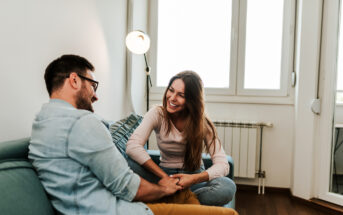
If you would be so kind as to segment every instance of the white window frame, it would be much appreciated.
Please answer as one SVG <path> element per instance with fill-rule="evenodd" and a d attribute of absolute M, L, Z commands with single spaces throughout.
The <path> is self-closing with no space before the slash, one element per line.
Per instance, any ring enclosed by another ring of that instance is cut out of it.
<path fill-rule="evenodd" d="M 282 44 L 281 77 L 280 88 L 279 90 L 257 89 L 244 89 L 244 67 L 245 45 L 245 27 L 247 7 L 247 0 L 232 0 L 232 16 L 231 37 L 230 88 L 205 88 L 207 102 L 208 101 L 217 102 L 264 103 L 293 104 L 294 90 L 291 86 L 291 77 L 293 70 L 294 43 L 295 33 L 295 16 L 296 0 L 285 0 L 284 6 L 283 33 Z M 158 14 L 158 0 L 150 0 L 149 9 L 149 34 L 151 38 L 151 47 L 148 55 L 152 68 L 152 74 L 153 86 L 150 91 L 152 100 L 160 100 L 165 88 L 166 87 L 156 87 L 157 50 Z"/>
<path fill-rule="evenodd" d="M 322 40 L 320 71 L 324 73 L 325 78 L 321 78 L 322 91 L 322 111 L 315 126 L 319 129 L 316 136 L 318 149 L 316 153 L 316 159 L 317 161 L 316 168 L 315 194 L 317 198 L 339 205 L 343 205 L 343 195 L 331 192 L 330 190 L 332 163 L 332 146 L 334 126 L 334 112 L 336 87 L 338 44 L 338 43 L 343 41 L 338 41 L 340 16 L 342 16 L 342 11 L 340 11 L 340 4 L 342 4 L 342 0 L 332 0 L 328 1 L 323 1 L 324 12 L 323 17 L 323 27 L 326 31 L 323 31 Z M 341 34 L 343 29 L 339 30 Z"/>

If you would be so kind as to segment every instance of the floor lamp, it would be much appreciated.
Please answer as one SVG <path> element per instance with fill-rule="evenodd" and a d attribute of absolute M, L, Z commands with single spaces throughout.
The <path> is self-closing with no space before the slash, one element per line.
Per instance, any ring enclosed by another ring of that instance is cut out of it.
<path fill-rule="evenodd" d="M 127 47 L 132 53 L 137 54 L 143 54 L 144 56 L 145 63 L 146 67 L 145 72 L 146 70 L 146 93 L 147 91 L 146 109 L 148 112 L 149 108 L 149 92 L 150 88 L 152 85 L 150 74 L 150 68 L 147 61 L 146 54 L 150 47 L 150 39 L 148 35 L 142 31 L 138 30 L 137 30 L 130 32 L 126 37 L 126 45 Z"/>

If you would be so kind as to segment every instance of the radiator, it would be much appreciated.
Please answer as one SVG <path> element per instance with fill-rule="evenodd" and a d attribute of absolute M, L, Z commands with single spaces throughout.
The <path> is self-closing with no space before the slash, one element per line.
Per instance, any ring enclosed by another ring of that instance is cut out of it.
<path fill-rule="evenodd" d="M 261 172 L 261 162 L 262 150 L 257 151 L 262 142 L 258 137 L 258 130 L 260 130 L 262 136 L 262 130 L 263 126 L 271 126 L 271 123 L 244 122 L 220 121 L 214 121 L 217 130 L 218 136 L 227 155 L 229 155 L 233 158 L 235 167 L 234 170 L 234 177 L 251 178 L 255 178 L 255 175 L 259 172 Z M 257 166 L 259 166 L 259 171 L 256 170 Z"/>

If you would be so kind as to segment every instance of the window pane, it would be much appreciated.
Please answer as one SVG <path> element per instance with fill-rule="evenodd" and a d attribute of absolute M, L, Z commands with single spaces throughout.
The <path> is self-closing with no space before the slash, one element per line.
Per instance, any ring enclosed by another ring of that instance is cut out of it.
<path fill-rule="evenodd" d="M 244 89 L 280 89 L 281 73 L 281 59 L 283 16 L 283 0 L 248 0 L 247 7 L 246 47 L 245 60 Z"/>
<path fill-rule="evenodd" d="M 225 88 L 229 88 L 230 56 L 231 26 L 231 12 L 232 0 L 158 0 L 158 28 L 157 51 L 157 86 L 166 86 L 170 78 L 177 73 L 184 70 L 192 70 L 198 73 L 201 77 L 206 87 Z"/>

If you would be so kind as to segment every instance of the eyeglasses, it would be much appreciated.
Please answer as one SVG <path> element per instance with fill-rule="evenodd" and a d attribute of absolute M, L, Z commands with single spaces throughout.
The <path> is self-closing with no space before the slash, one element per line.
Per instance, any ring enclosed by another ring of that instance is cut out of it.
<path fill-rule="evenodd" d="M 92 83 L 92 86 L 94 90 L 95 93 L 98 87 L 99 83 L 99 82 L 92 79 L 86 77 L 79 74 L 77 74 L 79 77 Z"/>

